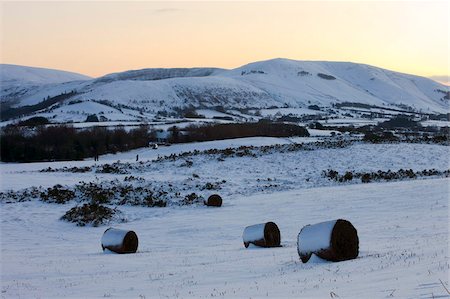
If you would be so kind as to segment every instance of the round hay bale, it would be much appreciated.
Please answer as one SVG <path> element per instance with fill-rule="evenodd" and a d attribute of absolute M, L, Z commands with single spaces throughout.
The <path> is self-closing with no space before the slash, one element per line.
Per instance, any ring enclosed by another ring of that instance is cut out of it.
<path fill-rule="evenodd" d="M 210 206 L 217 207 L 221 207 L 222 203 L 222 199 L 220 195 L 216 194 L 212 194 L 214 195 L 209 196 L 207 200 L 206 202 L 205 200 L 205 205 Z"/>
<path fill-rule="evenodd" d="M 113 252 L 121 254 L 132 253 L 136 253 L 138 246 L 138 238 L 135 232 L 133 231 L 122 230 L 113 228 L 108 228 L 104 233 L 101 240 L 101 245 L 104 252 L 107 249 Z"/>
<path fill-rule="evenodd" d="M 279 229 L 277 225 L 273 222 L 268 222 L 266 223 L 258 224 L 246 227 L 243 233 L 243 241 L 246 248 L 251 244 L 262 247 L 280 247 L 281 238 Z"/>
<path fill-rule="evenodd" d="M 356 229 L 349 221 L 341 219 L 329 221 L 303 227 L 298 236 L 297 245 L 298 253 L 303 263 L 306 263 L 310 258 L 313 253 L 323 259 L 335 262 L 354 259 L 358 256 L 359 250 L 359 240 Z"/>

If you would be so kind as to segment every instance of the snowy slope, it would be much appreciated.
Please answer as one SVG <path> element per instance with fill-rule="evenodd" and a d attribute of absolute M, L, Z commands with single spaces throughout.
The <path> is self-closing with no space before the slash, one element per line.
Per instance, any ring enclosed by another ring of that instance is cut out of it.
<path fill-rule="evenodd" d="M 0 79 L 3 84 L 7 84 L 11 82 L 37 84 L 61 83 L 70 81 L 87 80 L 92 79 L 91 77 L 76 73 L 64 71 L 42 68 L 23 66 L 7 64 L 0 64 Z"/>
<path fill-rule="evenodd" d="M 274 97 L 293 105 L 300 99 L 304 101 L 310 100 L 314 104 L 325 105 L 335 102 L 355 102 L 381 106 L 393 104 L 395 105 L 404 104 L 418 109 L 438 111 L 449 108 L 448 101 L 442 100 L 443 94 L 437 90 L 444 90 L 448 91 L 448 87 L 431 80 L 427 78 L 399 73 L 367 65 L 348 62 L 298 61 L 283 59 L 274 59 L 272 60 L 252 63 L 230 71 L 226 75 L 234 77 L 242 76 L 243 80 L 251 83 L 267 91 Z M 323 79 L 319 74 L 335 77 L 335 79 Z"/>
<path fill-rule="evenodd" d="M 15 99 L 16 106 L 37 104 L 48 96 L 52 97 L 74 89 L 77 93 L 64 102 L 89 100 L 109 102 L 111 107 L 117 105 L 150 113 L 173 111 L 177 108 L 191 106 L 203 108 L 213 108 L 221 105 L 227 109 L 280 107 L 289 108 L 305 108 L 312 104 L 330 108 L 333 103 L 354 102 L 378 106 L 393 107 L 406 106 L 427 113 L 445 113 L 449 111 L 449 100 L 445 99 L 448 87 L 427 78 L 404 74 L 366 65 L 346 62 L 299 61 L 284 59 L 273 59 L 249 64 L 232 70 L 208 68 L 178 69 L 145 69 L 112 74 L 91 80 L 25 88 L 19 93 L 14 90 L 2 93 L 2 100 Z"/>
<path fill-rule="evenodd" d="M 36 99 L 33 104 L 38 103 L 51 94 L 59 95 L 63 92 L 73 90 L 66 83 L 75 81 L 80 82 L 92 79 L 91 77 L 76 73 L 64 71 L 42 68 L 5 64 L 0 64 L 0 86 L 1 88 L 0 99 L 2 103 L 6 102 L 12 106 L 18 106 L 29 105 L 23 98 L 32 91 L 33 96 L 40 90 L 44 90 L 42 97 Z"/>
<path fill-rule="evenodd" d="M 117 73 L 109 74 L 99 78 L 95 81 L 102 82 L 108 82 L 120 80 L 139 80 L 143 81 L 148 80 L 158 80 L 181 77 L 202 77 L 209 76 L 220 73 L 225 70 L 217 68 L 151 68 L 147 69 L 137 70 L 133 70 Z"/>

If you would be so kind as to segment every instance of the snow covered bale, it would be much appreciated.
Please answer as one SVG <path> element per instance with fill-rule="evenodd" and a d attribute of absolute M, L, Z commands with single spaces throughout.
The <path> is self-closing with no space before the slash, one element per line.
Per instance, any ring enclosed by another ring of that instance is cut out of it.
<path fill-rule="evenodd" d="M 298 235 L 297 249 L 302 262 L 306 263 L 310 258 L 313 253 L 323 259 L 334 262 L 354 259 L 358 256 L 359 250 L 359 241 L 356 229 L 350 222 L 346 220 L 340 219 L 329 221 L 303 227 Z"/>
<path fill-rule="evenodd" d="M 220 195 L 216 194 L 212 194 L 214 195 L 209 196 L 207 200 L 206 202 L 205 200 L 205 205 L 210 206 L 217 207 L 221 207 L 222 203 L 222 199 Z"/>
<path fill-rule="evenodd" d="M 121 254 L 130 253 L 136 253 L 138 246 L 138 238 L 135 232 L 133 231 L 122 230 L 113 228 L 108 228 L 104 233 L 101 240 L 101 245 L 104 252 L 107 249 L 113 252 Z"/>
<path fill-rule="evenodd" d="M 251 244 L 262 247 L 279 247 L 281 238 L 280 235 L 280 231 L 277 225 L 273 222 L 268 222 L 245 227 L 243 234 L 243 241 L 246 248 Z"/>

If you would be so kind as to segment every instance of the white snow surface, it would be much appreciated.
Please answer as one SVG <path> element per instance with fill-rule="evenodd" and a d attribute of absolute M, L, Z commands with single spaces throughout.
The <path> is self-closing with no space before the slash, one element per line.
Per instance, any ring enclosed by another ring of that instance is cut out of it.
<path fill-rule="evenodd" d="M 315 188 L 246 196 L 237 195 L 224 198 L 226 205 L 217 209 L 190 207 L 176 209 L 160 208 L 122 207 L 126 213 L 135 215 L 134 221 L 118 225 L 120 229 L 135 230 L 140 239 L 140 246 L 137 254 L 120 255 L 102 254 L 100 242 L 105 227 L 79 227 L 57 220 L 68 209 L 67 205 L 46 204 L 35 201 L 1 205 L 2 236 L 1 249 L 1 290 L 3 298 L 177 298 L 204 298 L 209 297 L 244 298 L 329 298 L 331 293 L 346 298 L 448 298 L 441 282 L 448 288 L 449 261 L 448 256 L 448 196 L 450 179 L 434 179 L 402 182 L 381 183 Z M 333 263 L 318 259 L 306 264 L 300 262 L 296 249 L 296 235 L 305 224 L 341 217 L 348 219 L 357 227 L 360 239 L 360 256 L 355 260 Z M 241 230 L 251 222 L 262 222 L 268 217 L 276 221 L 283 235 L 282 247 L 266 249 L 242 247 Z"/>
<path fill-rule="evenodd" d="M 193 162 L 193 167 L 182 167 L 184 160 L 153 163 L 133 175 L 157 182 L 170 182 L 175 185 L 182 184 L 195 185 L 202 183 L 226 180 L 221 192 L 231 195 L 236 193 L 249 194 L 256 192 L 271 192 L 299 188 L 307 188 L 334 184 L 321 175 L 322 171 L 333 169 L 342 174 L 350 170 L 364 172 L 410 169 L 417 171 L 434 168 L 443 171 L 449 169 L 450 150 L 447 146 L 423 144 L 356 144 L 349 147 L 338 149 L 323 149 L 311 151 L 301 151 L 282 153 L 271 153 L 257 157 L 234 157 L 218 163 L 217 156 L 195 156 L 187 159 Z M 173 145 L 169 147 L 160 146 L 157 150 L 142 148 L 127 152 L 100 156 L 100 161 L 96 162 L 92 159 L 84 161 L 23 163 L 0 163 L 0 191 L 16 190 L 32 186 L 50 187 L 58 183 L 64 185 L 72 185 L 82 181 L 122 179 L 129 174 L 120 175 L 90 172 L 84 173 L 58 172 L 38 172 L 48 167 L 57 168 L 78 166 L 79 167 L 113 163 L 117 161 L 135 163 L 136 154 L 141 162 L 152 161 L 158 157 L 196 150 L 235 148 L 244 145 L 254 145 L 258 146 L 297 143 L 317 141 L 317 138 L 279 138 L 255 137 L 217 141 Z M 200 180 L 191 180 L 194 173 L 200 176 Z"/>
<path fill-rule="evenodd" d="M 185 193 L 197 192 L 206 198 L 213 192 L 222 195 L 223 207 L 214 209 L 202 206 L 151 208 L 132 206 L 117 206 L 128 222 L 112 224 L 117 229 L 135 231 L 139 238 L 139 248 L 136 254 L 119 255 L 102 253 L 101 242 L 106 227 L 79 227 L 58 219 L 77 203 L 50 204 L 35 200 L 13 203 L 0 203 L 1 235 L 1 293 L 4 298 L 207 298 L 215 297 L 238 298 L 326 298 L 337 295 L 341 298 L 446 298 L 450 268 L 448 227 L 450 179 L 442 178 L 363 184 L 356 182 L 340 185 L 323 177 L 321 172 L 330 168 L 343 173 L 348 170 L 363 171 L 410 169 L 416 171 L 433 168 L 444 170 L 449 169 L 449 147 L 429 144 L 369 144 L 359 143 L 343 148 L 288 152 L 269 152 L 258 156 L 229 157 L 219 163 L 216 156 L 201 155 L 189 157 L 192 167 L 183 167 L 183 160 L 144 163 L 145 167 L 126 174 L 39 172 L 42 168 L 56 168 L 111 163 L 118 160 L 133 162 L 138 153 L 141 161 L 153 160 L 159 156 L 202 149 L 236 147 L 242 145 L 290 144 L 294 140 L 286 138 L 244 138 L 239 139 L 175 145 L 154 150 L 146 148 L 118 154 L 100 156 L 100 163 L 91 160 L 43 163 L 1 163 L 1 191 L 35 186 L 72 185 L 80 181 L 95 182 L 124 179 L 127 175 L 140 177 L 153 184 L 164 183 L 183 188 Z M 300 261 L 297 251 L 297 235 L 305 225 L 341 218 L 349 220 L 358 230 L 360 248 L 358 259 L 336 263 L 328 262 L 314 256 L 305 265 Z M 269 220 L 276 222 L 282 235 L 281 248 L 244 248 L 242 241 L 244 227 Z M 198 185 L 225 180 L 220 190 L 200 190 Z"/>
<path fill-rule="evenodd" d="M 242 138 L 214 141 L 192 143 L 180 144 L 174 144 L 170 146 L 161 146 L 156 150 L 149 148 L 142 148 L 126 152 L 114 154 L 108 154 L 100 156 L 99 161 L 95 162 L 94 159 L 87 159 L 83 161 L 42 162 L 30 163 L 8 163 L 0 162 L 0 191 L 4 191 L 10 189 L 15 190 L 28 187 L 34 185 L 39 185 L 45 187 L 49 187 L 54 185 L 55 179 L 62 184 L 71 184 L 76 183 L 81 180 L 83 174 L 61 173 L 54 173 L 54 177 L 49 173 L 40 173 L 38 171 L 48 167 L 57 168 L 78 166 L 78 167 L 98 165 L 119 161 L 124 162 L 134 162 L 138 154 L 140 161 L 153 160 L 161 156 L 167 156 L 173 154 L 178 154 L 189 151 L 200 150 L 234 148 L 242 146 L 262 146 L 279 144 L 302 143 L 316 142 L 319 139 L 312 137 L 282 138 L 268 137 L 250 137 L 248 138 Z M 32 180 L 23 180 L 24 175 L 28 173 L 32 176 Z M 96 174 L 95 178 L 106 178 L 106 176 Z M 84 178 L 88 180 L 92 179 L 92 173 Z M 160 169 L 162 175 L 164 171 Z M 209 163 L 214 161 L 208 160 Z M 111 178 L 115 176 L 109 176 Z"/>
<path fill-rule="evenodd" d="M 302 228 L 298 236 L 298 252 L 302 254 L 308 254 L 312 252 L 316 252 L 322 249 L 329 248 L 331 239 L 331 235 L 334 227 L 336 223 L 336 220 L 332 220 L 305 226 Z"/>

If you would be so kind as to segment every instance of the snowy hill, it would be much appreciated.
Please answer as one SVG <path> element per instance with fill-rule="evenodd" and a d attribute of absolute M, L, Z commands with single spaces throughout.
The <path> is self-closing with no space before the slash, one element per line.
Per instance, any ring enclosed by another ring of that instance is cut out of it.
<path fill-rule="evenodd" d="M 325 105 L 337 102 L 355 102 L 373 105 L 405 105 L 419 109 L 437 111 L 449 108 L 448 101 L 443 100 L 444 94 L 440 91 L 449 91 L 447 87 L 427 78 L 395 72 L 367 65 L 348 62 L 296 61 L 285 59 L 276 59 L 267 61 L 252 63 L 228 72 L 228 75 L 236 77 L 241 75 L 245 81 L 250 82 L 254 85 L 271 93 L 272 97 L 292 105 L 302 102 L 309 101 L 314 104 Z"/>
<path fill-rule="evenodd" d="M 112 74 L 91 80 L 27 87 L 18 92 L 16 90 L 6 91 L 2 90 L 2 103 L 9 103 L 13 107 L 38 104 L 45 99 L 55 97 L 70 91 L 76 92 L 58 104 L 58 108 L 73 103 L 94 101 L 104 106 L 105 113 L 112 108 L 124 116 L 113 119 L 136 120 L 160 113 L 172 113 L 183 107 L 214 108 L 221 106 L 228 110 L 244 109 L 283 108 L 305 108 L 311 105 L 330 108 L 333 104 L 346 102 L 361 103 L 379 107 L 406 108 L 427 113 L 445 113 L 449 111 L 448 87 L 427 78 L 395 72 L 367 65 L 345 62 L 299 61 L 284 59 L 273 59 L 249 64 L 232 70 L 209 68 L 144 69 Z M 50 106 L 41 111 L 57 119 L 65 111 L 56 110 Z M 74 115 L 85 115 L 76 108 L 86 108 L 82 104 L 75 107 L 61 119 L 68 120 Z M 123 109 L 136 112 L 126 114 Z M 80 117 L 71 120 L 79 121 Z"/>
<path fill-rule="evenodd" d="M 31 67 L 7 64 L 0 64 L 0 81 L 2 85 L 3 90 L 4 86 L 13 85 L 26 84 L 35 85 L 56 83 L 60 83 L 72 81 L 87 80 L 92 79 L 91 77 L 76 73 L 43 68 Z"/>
<path fill-rule="evenodd" d="M 31 91 L 34 91 L 39 89 L 52 90 L 61 84 L 68 82 L 89 80 L 92 79 L 91 77 L 76 73 L 64 71 L 42 68 L 5 64 L 0 64 L 0 83 L 2 104 L 8 103 L 7 104 L 15 106 L 23 106 L 20 99 Z"/>
<path fill-rule="evenodd" d="M 151 69 L 133 70 L 123 72 L 106 75 L 97 79 L 96 82 L 109 82 L 121 80 L 139 80 L 143 81 L 150 80 L 158 80 L 181 77 L 201 77 L 215 75 L 225 70 L 217 68 L 155 68 Z"/>

